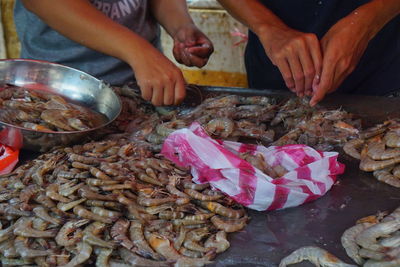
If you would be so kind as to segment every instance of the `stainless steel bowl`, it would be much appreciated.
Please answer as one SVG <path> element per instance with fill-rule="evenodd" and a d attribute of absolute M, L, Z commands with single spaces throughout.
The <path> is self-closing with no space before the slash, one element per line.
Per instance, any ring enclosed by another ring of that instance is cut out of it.
<path fill-rule="evenodd" d="M 47 151 L 54 147 L 59 145 L 66 146 L 77 142 L 87 136 L 97 132 L 97 130 L 112 122 L 118 116 L 121 111 L 121 102 L 118 96 L 113 92 L 111 88 L 92 76 L 78 70 L 62 65 L 44 61 L 20 59 L 13 59 L 9 60 L 0 60 L 0 84 L 10 84 L 30 89 L 53 93 L 62 96 L 72 103 L 81 105 L 95 111 L 103 114 L 107 117 L 108 121 L 99 127 L 84 131 L 52 132 L 51 133 L 32 130 L 2 122 L 0 122 L 0 142 L 15 148 L 20 148 L 43 152 Z"/>

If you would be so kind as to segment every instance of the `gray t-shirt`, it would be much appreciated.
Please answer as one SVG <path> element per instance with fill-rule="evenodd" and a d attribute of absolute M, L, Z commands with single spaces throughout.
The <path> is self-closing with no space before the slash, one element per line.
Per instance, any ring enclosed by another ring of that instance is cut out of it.
<path fill-rule="evenodd" d="M 128 64 L 116 58 L 97 52 L 68 39 L 51 28 L 37 16 L 25 9 L 20 0 L 17 0 L 14 11 L 14 18 L 18 35 L 21 43 L 21 58 L 44 60 L 66 65 L 86 72 L 104 81 L 113 85 L 121 85 L 135 80 L 134 75 L 132 70 Z M 91 4 L 101 11 L 116 22 L 127 27 L 147 40 L 157 47 L 160 48 L 159 27 L 155 20 L 149 12 L 149 1 L 145 0 L 90 0 Z"/>

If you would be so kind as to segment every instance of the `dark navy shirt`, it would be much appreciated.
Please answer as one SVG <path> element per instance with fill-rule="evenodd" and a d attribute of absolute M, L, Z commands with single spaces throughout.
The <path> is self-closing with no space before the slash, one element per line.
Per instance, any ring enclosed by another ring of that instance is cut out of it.
<path fill-rule="evenodd" d="M 370 42 L 365 52 L 355 70 L 348 77 L 337 90 L 339 92 L 375 95 L 384 95 L 390 92 L 400 89 L 400 16 L 399 15 L 387 24 Z M 321 39 L 324 35 L 337 21 L 351 13 L 358 7 L 368 2 L 367 0 L 264 0 L 260 1 L 285 22 L 291 28 L 304 32 L 314 33 Z M 287 89 L 278 68 L 274 66 L 266 55 L 264 49 L 256 35 L 250 31 L 249 34 L 249 41 L 246 49 L 245 60 L 249 83 L 251 88 Z"/>

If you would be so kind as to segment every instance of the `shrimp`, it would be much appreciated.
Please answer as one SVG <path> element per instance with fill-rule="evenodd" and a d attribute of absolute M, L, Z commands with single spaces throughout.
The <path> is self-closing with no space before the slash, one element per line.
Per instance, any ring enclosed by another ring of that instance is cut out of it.
<path fill-rule="evenodd" d="M 65 212 L 86 201 L 86 198 L 82 198 L 71 202 L 65 203 L 60 202 L 57 204 L 57 208 L 60 210 Z"/>
<path fill-rule="evenodd" d="M 146 259 L 135 254 L 125 248 L 120 248 L 118 251 L 121 258 L 131 266 L 145 266 L 152 267 L 150 266 L 159 267 L 170 266 L 170 262 L 154 261 L 155 260 Z"/>
<path fill-rule="evenodd" d="M 97 166 L 100 163 L 98 158 L 92 157 L 88 157 L 77 154 L 71 153 L 69 153 L 68 160 L 71 162 L 79 162 L 93 166 Z"/>
<path fill-rule="evenodd" d="M 120 212 L 108 210 L 100 207 L 91 207 L 91 211 L 95 214 L 105 217 L 107 217 L 113 220 L 117 220 L 118 218 L 122 216 L 122 213 Z"/>
<path fill-rule="evenodd" d="M 28 246 L 28 238 L 19 236 L 18 235 L 14 241 L 14 245 L 17 252 L 21 257 L 26 258 L 33 258 L 38 257 L 47 256 L 53 253 L 55 253 L 51 250 L 40 250 L 30 249 Z"/>
<path fill-rule="evenodd" d="M 393 236 L 384 238 L 380 241 L 380 243 L 381 245 L 387 247 L 399 247 L 400 245 L 400 233 L 398 233 Z"/>
<path fill-rule="evenodd" d="M 14 216 L 12 215 L 19 216 L 31 216 L 32 214 L 31 212 L 27 211 L 21 211 L 19 208 L 9 204 L 3 203 L 1 203 L 0 206 L 0 214 L 9 215 Z"/>
<path fill-rule="evenodd" d="M 365 140 L 361 139 L 352 139 L 344 144 L 343 149 L 346 154 L 356 159 L 360 159 L 361 157 L 360 151 L 365 142 Z"/>
<path fill-rule="evenodd" d="M 353 226 L 351 227 L 344 232 L 341 238 L 341 243 L 346 252 L 348 256 L 358 264 L 361 265 L 365 262 L 359 254 L 359 247 L 356 242 L 356 237 L 363 231 L 367 228 L 373 225 L 372 223 L 360 223 Z"/>
<path fill-rule="evenodd" d="M 84 186 L 78 190 L 78 194 L 83 198 L 85 198 L 91 200 L 98 200 L 113 201 L 117 198 L 116 197 L 114 194 L 102 195 L 104 194 L 99 194 L 93 191 L 88 187 L 86 186 Z"/>
<path fill-rule="evenodd" d="M 174 175 L 170 175 L 169 177 L 168 175 L 169 181 L 167 186 L 166 184 L 166 190 L 167 188 L 168 192 L 179 197 L 186 198 L 190 197 L 189 196 L 176 188 L 176 184 L 178 179 L 179 179 L 179 176 Z"/>
<path fill-rule="evenodd" d="M 186 127 L 186 123 L 182 120 L 173 120 L 168 122 L 162 123 L 156 126 L 156 133 L 161 136 L 165 137 L 176 130 L 179 129 Z"/>
<path fill-rule="evenodd" d="M 388 132 L 387 132 L 385 136 L 386 144 L 389 147 L 393 147 L 397 148 L 400 147 L 400 138 L 399 131 L 397 130 L 393 130 Z"/>
<path fill-rule="evenodd" d="M 173 211 L 174 207 L 173 203 L 167 203 L 165 204 L 164 204 L 157 206 L 148 207 L 145 209 L 146 213 L 154 215 L 160 213 L 160 212 L 168 210 Z"/>
<path fill-rule="evenodd" d="M 391 174 L 392 167 L 388 167 L 390 168 L 379 169 L 381 170 L 375 170 L 373 173 L 374 177 L 378 179 L 376 180 L 383 182 L 392 186 L 400 188 L 400 179 Z"/>
<path fill-rule="evenodd" d="M 210 233 L 207 227 L 203 227 L 205 228 L 200 228 L 192 230 L 189 232 L 187 234 L 183 244 L 185 248 L 195 251 L 204 252 L 208 252 L 210 249 L 203 246 L 197 243 Z"/>
<path fill-rule="evenodd" d="M 104 223 L 96 221 L 86 227 L 83 232 L 83 237 L 82 241 L 86 242 L 91 245 L 103 247 L 111 249 L 115 247 L 115 244 L 111 242 L 106 241 L 96 236 L 101 232 L 105 230 L 106 226 Z"/>
<path fill-rule="evenodd" d="M 96 267 L 109 267 L 109 263 L 113 249 L 109 249 L 100 247 L 95 247 L 94 251 L 97 257 L 96 258 Z"/>
<path fill-rule="evenodd" d="M 368 156 L 368 146 L 366 145 L 361 152 L 360 162 L 360 166 L 359 166 L 361 170 L 368 172 L 377 170 L 392 166 L 400 162 L 400 156 L 395 158 L 384 160 L 376 161 L 372 159 Z"/>
<path fill-rule="evenodd" d="M 205 129 L 209 134 L 213 135 L 217 135 L 221 137 L 222 138 L 226 138 L 231 135 L 234 129 L 235 124 L 234 123 L 231 119 L 227 118 L 215 118 L 210 121 L 206 124 Z"/>
<path fill-rule="evenodd" d="M 77 244 L 77 248 L 78 254 L 73 258 L 72 258 L 70 262 L 63 266 L 64 267 L 74 267 L 79 265 L 87 261 L 90 257 L 92 253 L 93 249 L 91 245 L 85 242 L 81 242 Z"/>
<path fill-rule="evenodd" d="M 23 259 L 24 258 L 15 259 L 11 259 L 3 257 L 0 257 L 2 266 L 24 266 L 29 265 L 33 263 L 33 260 L 29 258 Z"/>
<path fill-rule="evenodd" d="M 92 220 L 99 221 L 104 223 L 109 224 L 113 223 L 113 219 L 95 214 L 86 209 L 82 206 L 80 205 L 78 205 L 73 208 L 74 215 L 75 214 L 82 218 Z"/>
<path fill-rule="evenodd" d="M 387 149 L 385 143 L 381 140 L 376 141 L 378 142 L 371 142 L 368 147 L 368 155 L 374 160 L 384 160 L 399 157 L 400 155 L 400 148 L 395 148 Z"/>
<path fill-rule="evenodd" d="M 138 221 L 131 221 L 131 223 L 129 229 L 129 234 L 130 238 L 134 244 L 137 248 L 143 251 L 146 251 L 151 257 L 153 259 L 158 261 L 165 260 L 164 257 L 161 256 L 157 253 L 153 251 L 145 239 L 143 233 L 143 224 Z"/>
<path fill-rule="evenodd" d="M 113 201 L 109 201 L 93 200 L 86 200 L 85 203 L 86 206 L 95 207 L 102 207 L 109 208 L 117 210 L 121 210 L 122 206 L 121 204 Z"/>
<path fill-rule="evenodd" d="M 71 201 L 72 200 L 63 196 L 58 193 L 59 187 L 59 185 L 57 184 L 50 184 L 46 189 L 46 196 L 53 200 L 66 203 Z"/>
<path fill-rule="evenodd" d="M 60 195 L 67 197 L 71 195 L 76 191 L 85 185 L 83 184 L 85 183 L 80 183 L 75 185 L 75 182 L 71 181 L 65 183 L 60 186 L 59 187 L 59 191 Z"/>
<path fill-rule="evenodd" d="M 214 248 L 216 249 L 216 253 L 221 253 L 227 250 L 230 246 L 230 244 L 228 240 L 227 241 L 227 236 L 225 231 L 218 231 L 217 233 L 209 237 L 205 242 L 205 244 L 204 244 L 206 248 Z"/>
<path fill-rule="evenodd" d="M 385 260 L 385 258 L 387 258 L 385 253 L 380 252 L 367 249 L 363 248 L 362 247 L 359 251 L 359 255 L 364 258 L 368 258 L 370 259 L 377 260 L 382 261 L 380 260 Z"/>
<path fill-rule="evenodd" d="M 183 243 L 186 238 L 186 235 L 188 231 L 189 230 L 182 226 L 180 227 L 179 228 L 179 232 L 178 236 L 174 239 L 173 245 L 175 249 L 176 250 L 178 251 L 181 247 Z"/>
<path fill-rule="evenodd" d="M 28 204 L 31 198 L 32 198 L 38 194 L 41 190 L 41 189 L 38 185 L 34 184 L 31 184 L 22 190 L 19 197 L 21 202 L 23 203 L 22 205 L 24 210 L 32 210 L 32 207 Z"/>
<path fill-rule="evenodd" d="M 278 267 L 285 267 L 292 264 L 298 263 L 304 260 L 308 260 L 309 261 L 317 266 L 326 267 L 356 267 L 356 265 L 347 264 L 343 262 L 335 256 L 323 249 L 318 247 L 310 246 L 306 246 L 298 249 L 293 252 L 289 255 L 282 259 Z"/>
<path fill-rule="evenodd" d="M 249 217 L 243 217 L 239 219 L 236 219 L 224 220 L 217 215 L 216 215 L 211 218 L 211 221 L 216 228 L 220 230 L 222 230 L 226 232 L 236 232 L 244 228 L 247 222 L 248 218 Z"/>
<path fill-rule="evenodd" d="M 222 205 L 216 202 L 202 202 L 204 201 L 200 202 L 200 205 L 214 213 L 230 218 L 238 219 L 244 215 L 244 211 L 243 209 L 237 210 L 225 207 Z"/>
<path fill-rule="evenodd" d="M 176 199 L 175 197 L 157 198 L 153 198 L 139 197 L 137 201 L 139 205 L 148 207 L 152 206 L 156 206 L 167 203 L 176 201 Z"/>
<path fill-rule="evenodd" d="M 2 242 L 6 240 L 8 240 L 13 236 L 13 232 L 15 227 L 15 224 L 11 224 L 8 228 L 0 230 L 0 242 Z"/>
<path fill-rule="evenodd" d="M 142 256 L 143 257 L 148 258 L 152 256 L 149 252 L 136 247 L 134 243 L 129 239 L 127 235 L 126 235 L 130 225 L 129 221 L 124 219 L 120 219 L 112 226 L 110 234 L 113 239 L 122 246 L 129 250 Z"/>
<path fill-rule="evenodd" d="M 364 265 L 364 267 L 398 267 L 400 264 L 400 258 L 396 258 L 396 259 L 389 261 L 384 261 L 368 260 Z"/>
<path fill-rule="evenodd" d="M 150 233 L 148 236 L 149 243 L 154 250 L 163 256 L 170 261 L 176 262 L 175 266 L 203 266 L 210 263 L 210 258 L 207 257 L 195 259 L 183 256 L 177 251 L 173 247 L 168 239 L 164 237 Z"/>
<path fill-rule="evenodd" d="M 56 243 L 60 246 L 65 246 L 63 247 L 71 246 L 75 244 L 80 241 L 83 236 L 82 230 L 78 228 L 80 227 L 90 222 L 90 221 L 86 219 L 81 219 L 83 220 L 77 220 L 69 221 L 61 227 L 61 228 L 58 232 L 55 238 Z M 74 232 L 74 233 L 73 237 L 69 237 L 69 236 L 69 235 Z"/>
<path fill-rule="evenodd" d="M 169 219 L 167 220 L 174 219 L 180 219 L 184 218 L 185 214 L 183 212 L 167 211 L 161 211 L 158 216 L 159 216 L 160 219 Z"/>
<path fill-rule="evenodd" d="M 84 181 L 90 186 L 97 186 L 112 185 L 117 184 L 120 182 L 113 180 L 105 180 L 99 179 L 89 178 Z"/>
<path fill-rule="evenodd" d="M 82 172 L 78 173 L 74 173 L 69 171 L 60 171 L 56 173 L 57 178 L 74 179 L 81 179 L 88 178 L 90 175 L 91 174 L 87 171 Z"/>
<path fill-rule="evenodd" d="M 32 228 L 32 224 L 33 218 L 30 218 L 22 217 L 16 222 L 16 226 L 13 231 L 14 235 L 17 235 L 25 237 L 34 237 L 38 238 L 45 237 L 55 237 L 57 233 L 58 229 L 53 229 L 44 231 L 38 230 Z"/>
<path fill-rule="evenodd" d="M 16 250 L 14 246 L 14 239 L 9 239 L 5 241 L 0 243 L 0 251 L 3 256 L 7 258 L 11 258 L 18 257 L 19 255 Z"/>
<path fill-rule="evenodd" d="M 41 218 L 43 220 L 51 223 L 56 225 L 60 225 L 62 223 L 61 219 L 56 218 L 49 215 L 47 210 L 43 207 L 42 206 L 38 206 L 34 208 L 33 211 L 37 217 Z"/>
<path fill-rule="evenodd" d="M 164 184 L 160 181 L 159 180 L 152 177 L 144 173 L 139 173 L 138 177 L 141 181 L 155 185 L 159 186 L 163 186 Z"/>
<path fill-rule="evenodd" d="M 400 219 L 395 219 L 397 220 L 393 220 L 376 224 L 368 228 L 359 234 L 356 238 L 356 240 L 357 244 L 358 244 L 364 248 L 371 250 L 380 251 L 384 251 L 385 247 L 380 244 L 377 243 L 377 238 L 390 234 L 400 229 Z"/>
<path fill-rule="evenodd" d="M 54 208 L 56 205 L 53 200 L 52 200 L 44 194 L 46 193 L 41 193 L 37 195 L 34 198 L 35 201 L 47 208 Z"/>
<path fill-rule="evenodd" d="M 217 200 L 223 197 L 222 195 L 206 195 L 199 192 L 195 190 L 191 189 L 185 189 L 184 192 L 191 197 L 195 199 L 197 199 L 203 201 L 212 201 Z"/>
<path fill-rule="evenodd" d="M 209 183 L 201 184 L 196 184 L 186 180 L 185 180 L 181 182 L 183 183 L 182 184 L 185 189 L 191 189 L 200 191 L 205 189 L 209 187 L 210 186 Z"/>
<path fill-rule="evenodd" d="M 216 214 L 212 213 L 204 213 L 202 214 L 188 215 L 183 218 L 186 220 L 206 220 L 214 216 Z"/>

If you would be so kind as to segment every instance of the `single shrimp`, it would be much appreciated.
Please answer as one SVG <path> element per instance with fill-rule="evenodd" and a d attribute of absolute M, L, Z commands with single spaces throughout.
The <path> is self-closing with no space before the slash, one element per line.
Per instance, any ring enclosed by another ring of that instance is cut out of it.
<path fill-rule="evenodd" d="M 356 265 L 347 264 L 343 262 L 335 256 L 327 251 L 321 248 L 312 246 L 306 246 L 298 249 L 293 252 L 289 255 L 282 259 L 278 267 L 285 267 L 292 264 L 298 263 L 302 261 L 307 260 L 317 266 L 326 267 L 356 267 Z"/>
<path fill-rule="evenodd" d="M 353 226 L 351 227 L 345 231 L 341 237 L 341 243 L 347 254 L 347 255 L 359 265 L 361 265 L 365 262 L 359 254 L 359 247 L 356 242 L 356 237 L 363 231 L 367 228 L 373 225 L 372 223 L 360 223 Z"/>
<path fill-rule="evenodd" d="M 172 203 L 167 203 L 158 206 L 154 206 L 148 207 L 145 209 L 146 213 L 154 215 L 160 213 L 160 212 L 168 210 L 173 211 L 174 207 L 174 204 Z"/>
<path fill-rule="evenodd" d="M 29 258 L 25 258 L 11 259 L 4 257 L 0 256 L 2 266 L 25 266 L 29 265 L 33 263 L 33 259 Z"/>
<path fill-rule="evenodd" d="M 151 256 L 146 250 L 138 249 L 132 241 L 128 238 L 127 233 L 128 230 L 130 226 L 130 222 L 124 219 L 120 219 L 112 226 L 110 234 L 113 239 L 122 246 L 129 250 L 142 256 L 146 258 L 152 257 Z"/>
<path fill-rule="evenodd" d="M 177 181 L 178 181 L 180 177 L 176 175 L 169 175 L 168 178 L 168 185 L 166 185 L 166 190 L 167 188 L 168 192 L 179 197 L 186 198 L 188 198 L 188 195 L 184 193 L 176 188 Z"/>
<path fill-rule="evenodd" d="M 117 210 L 121 210 L 122 206 L 120 203 L 112 201 L 93 200 L 86 200 L 85 203 L 86 206 L 93 207 L 100 207 L 109 208 Z"/>
<path fill-rule="evenodd" d="M 248 217 L 243 217 L 239 219 L 234 219 L 224 220 L 220 217 L 217 215 L 216 215 L 211 218 L 211 221 L 216 228 L 220 230 L 222 230 L 226 232 L 235 232 L 239 231 L 245 227 L 248 219 Z"/>
<path fill-rule="evenodd" d="M 45 193 L 40 193 L 34 197 L 34 200 L 45 207 L 50 209 L 56 207 L 56 205 L 53 200 L 48 197 L 47 197 Z"/>
<path fill-rule="evenodd" d="M 149 245 L 145 239 L 143 233 L 143 224 L 139 221 L 131 221 L 131 223 L 129 229 L 129 234 L 130 238 L 136 247 L 142 251 L 146 251 L 151 257 L 153 259 L 159 261 L 166 260 L 162 256 L 155 252 L 153 250 Z"/>
<path fill-rule="evenodd" d="M 184 256 L 192 258 L 201 258 L 203 255 L 203 253 L 199 251 L 191 250 L 184 247 L 180 247 L 180 249 L 178 250 L 180 254 L 182 254 Z"/>
<path fill-rule="evenodd" d="M 106 226 L 104 223 L 96 221 L 87 226 L 83 231 L 83 237 L 82 241 L 86 242 L 91 245 L 96 246 L 103 247 L 111 249 L 115 247 L 115 244 L 112 242 L 106 241 L 98 237 L 97 235 L 105 230 Z"/>
<path fill-rule="evenodd" d="M 149 233 L 147 238 L 152 248 L 157 252 L 163 256 L 169 261 L 176 262 L 175 266 L 203 266 L 210 263 L 210 258 L 206 257 L 197 259 L 186 257 L 182 255 L 177 251 L 176 251 L 167 238 L 151 233 Z"/>
<path fill-rule="evenodd" d="M 76 183 L 72 181 L 68 181 L 70 182 L 65 183 L 60 186 L 59 187 L 59 191 L 60 195 L 67 197 L 71 195 L 76 191 L 85 185 L 83 184 L 85 183 L 81 183 L 75 184 Z"/>
<path fill-rule="evenodd" d="M 0 242 L 2 242 L 6 240 L 8 240 L 13 236 L 13 232 L 15 227 L 15 224 L 11 224 L 9 227 L 4 229 L 0 230 Z"/>
<path fill-rule="evenodd" d="M 95 177 L 99 179 L 106 180 L 111 180 L 110 176 L 109 176 L 99 169 L 95 167 L 91 166 L 93 167 L 90 167 L 89 172 Z"/>
<path fill-rule="evenodd" d="M 364 248 L 371 250 L 380 251 L 384 251 L 385 247 L 380 244 L 377 243 L 377 238 L 390 234 L 400 229 L 400 220 L 396 219 L 391 221 L 383 222 L 374 225 L 366 229 L 357 236 L 356 239 L 357 244 L 358 244 Z"/>
<path fill-rule="evenodd" d="M 60 225 L 62 222 L 62 220 L 55 217 L 49 215 L 47 209 L 41 206 L 38 206 L 34 208 L 33 211 L 35 215 L 43 220 L 51 223 L 56 225 Z"/>
<path fill-rule="evenodd" d="M 180 226 L 179 229 L 179 233 L 176 238 L 175 238 L 173 242 L 173 247 L 174 245 L 175 250 L 179 251 L 183 243 L 186 238 L 186 235 L 189 230 L 187 228 Z"/>
<path fill-rule="evenodd" d="M 84 198 L 82 198 L 80 199 L 66 203 L 59 202 L 57 205 L 57 208 L 62 211 L 64 211 L 64 212 L 74 208 L 76 206 L 86 201 L 88 199 Z"/>
<path fill-rule="evenodd" d="M 386 259 L 387 257 L 385 253 L 380 252 L 367 249 L 363 248 L 362 247 L 359 251 L 359 255 L 363 258 L 366 258 L 381 261 Z"/>
<path fill-rule="evenodd" d="M 100 163 L 98 158 L 92 157 L 88 157 L 77 154 L 71 153 L 69 153 L 68 158 L 69 161 L 72 162 L 79 162 L 93 166 L 97 166 Z"/>
<path fill-rule="evenodd" d="M 81 220 L 75 220 L 69 221 L 63 225 L 59 231 L 58 232 L 55 238 L 56 243 L 60 246 L 68 247 L 73 245 L 80 241 L 83 236 L 82 230 L 78 228 L 90 222 L 90 220 L 84 219 Z M 74 233 L 73 237 L 69 237 L 70 233 Z"/>
<path fill-rule="evenodd" d="M 91 200 L 97 200 L 114 201 L 116 198 L 117 197 L 113 194 L 109 194 L 105 195 L 97 193 L 93 191 L 88 187 L 86 186 L 84 186 L 78 190 L 78 194 L 83 198 L 85 198 Z"/>
<path fill-rule="evenodd" d="M 110 266 L 109 263 L 113 249 L 109 249 L 101 247 L 95 247 L 94 251 L 96 255 L 96 267 L 108 267 Z"/>
<path fill-rule="evenodd" d="M 381 222 L 385 222 L 389 221 L 396 220 L 400 219 L 400 207 L 397 208 L 391 213 L 385 217 L 383 218 Z"/>
<path fill-rule="evenodd" d="M 105 217 L 107 217 L 113 220 L 117 220 L 118 218 L 122 216 L 122 213 L 120 212 L 108 210 L 100 207 L 91 207 L 91 211 L 95 214 Z"/>
<path fill-rule="evenodd" d="M 216 214 L 212 213 L 202 213 L 200 214 L 191 215 L 187 215 L 183 218 L 186 220 L 206 220 L 214 216 Z"/>
<path fill-rule="evenodd" d="M 53 200 L 66 203 L 71 201 L 72 200 L 63 196 L 58 193 L 59 187 L 59 185 L 57 184 L 50 184 L 46 189 L 46 196 Z"/>
<path fill-rule="evenodd" d="M 185 217 L 185 214 L 183 212 L 167 211 L 164 210 L 164 211 L 159 212 L 158 217 L 161 219 L 165 219 L 169 220 L 174 219 L 181 219 Z"/>
<path fill-rule="evenodd" d="M 38 238 L 45 237 L 55 237 L 57 233 L 58 229 L 53 229 L 44 231 L 38 230 L 32 228 L 32 224 L 33 218 L 30 218 L 22 217 L 16 222 L 16 226 L 13 231 L 14 235 L 17 235 L 25 237 L 34 237 Z"/>
<path fill-rule="evenodd" d="M 391 173 L 392 167 L 388 167 L 388 168 L 381 169 L 379 170 L 375 170 L 373 173 L 374 177 L 379 181 L 383 182 L 392 186 L 400 188 L 400 179 L 396 177 Z"/>
<path fill-rule="evenodd" d="M 387 132 L 384 138 L 386 140 L 386 144 L 388 147 L 392 147 L 396 148 L 400 147 L 400 138 L 399 131 L 397 130 L 392 130 L 388 132 Z"/>
<path fill-rule="evenodd" d="M 204 201 L 200 202 L 200 205 L 214 213 L 230 218 L 238 219 L 238 218 L 242 217 L 245 213 L 243 209 L 237 210 L 230 208 L 228 208 L 216 202 L 202 202 Z"/>
<path fill-rule="evenodd" d="M 163 186 L 164 185 L 160 180 L 153 178 L 150 176 L 144 173 L 139 173 L 138 176 L 139 179 L 144 182 L 159 186 Z"/>
<path fill-rule="evenodd" d="M 400 245 L 400 233 L 398 233 L 390 237 L 383 238 L 380 242 L 381 245 L 385 247 L 399 247 Z"/>
<path fill-rule="evenodd" d="M 361 157 L 361 156 L 360 152 L 362 147 L 365 143 L 365 140 L 356 138 L 349 141 L 344 144 L 343 149 L 346 154 L 356 159 L 360 159 Z"/>
<path fill-rule="evenodd" d="M 369 156 L 374 160 L 383 160 L 395 158 L 400 156 L 400 148 L 386 148 L 386 146 L 384 142 L 380 139 L 375 142 L 373 142 L 369 143 L 368 148 L 368 156 Z"/>
<path fill-rule="evenodd" d="M 9 239 L 0 243 L 0 252 L 4 257 L 9 258 L 15 258 L 19 256 L 19 255 L 16 250 L 14 246 L 14 239 Z"/>
<path fill-rule="evenodd" d="M 199 241 L 203 239 L 205 236 L 209 235 L 209 231 L 207 227 L 203 227 L 205 228 L 200 228 L 189 231 L 187 234 L 183 244 L 185 248 L 192 250 L 192 251 L 207 252 L 211 249 L 210 248 L 206 248 L 202 245 L 200 245 Z"/>
<path fill-rule="evenodd" d="M 231 135 L 234 129 L 235 124 L 234 123 L 231 119 L 227 118 L 215 118 L 210 121 L 205 125 L 205 129 L 209 134 L 214 135 L 220 136 L 222 138 L 226 138 Z"/>
<path fill-rule="evenodd" d="M 87 171 L 76 173 L 69 171 L 65 171 L 61 170 L 56 173 L 56 177 L 58 178 L 73 179 L 84 179 L 89 177 L 90 175 L 91 174 Z"/>
<path fill-rule="evenodd" d="M 84 219 L 86 219 L 103 222 L 104 223 L 109 224 L 113 223 L 113 220 L 110 218 L 98 215 L 93 213 L 86 209 L 82 206 L 80 205 L 78 205 L 73 208 L 74 215 L 75 214 Z"/>
<path fill-rule="evenodd" d="M 99 179 L 89 178 L 84 181 L 90 186 L 98 186 L 111 185 L 118 184 L 119 182 L 115 180 L 105 180 Z"/>
<path fill-rule="evenodd" d="M 223 197 L 224 196 L 218 195 L 206 195 L 199 192 L 195 190 L 191 189 L 185 189 L 184 192 L 191 197 L 195 199 L 197 199 L 203 201 L 212 201 L 217 200 Z"/>
<path fill-rule="evenodd" d="M 62 266 L 64 267 L 74 267 L 79 265 L 87 261 L 90 257 L 92 253 L 93 249 L 91 245 L 85 242 L 81 242 L 77 244 L 77 248 L 78 254 L 73 258 L 72 258 L 70 262 L 65 265 Z"/>
<path fill-rule="evenodd" d="M 359 166 L 361 170 L 368 172 L 377 170 L 392 166 L 400 162 L 400 157 L 384 160 L 376 161 L 372 159 L 368 156 L 368 145 L 366 145 L 362 150 L 360 160 L 361 158 L 360 164 Z"/>
<path fill-rule="evenodd" d="M 207 248 L 214 248 L 216 249 L 216 253 L 221 253 L 227 250 L 230 246 L 230 244 L 228 240 L 227 239 L 227 235 L 225 231 L 218 231 L 216 234 L 212 235 L 205 241 L 204 246 Z"/>
<path fill-rule="evenodd" d="M 157 261 L 152 260 L 141 257 L 133 253 L 127 249 L 125 248 L 120 248 L 118 251 L 121 258 L 131 266 L 141 266 L 152 267 L 150 266 L 159 267 L 169 266 L 171 265 L 169 262 Z"/>
<path fill-rule="evenodd" d="M 23 258 L 32 258 L 46 256 L 51 255 L 49 254 L 55 253 L 51 250 L 42 250 L 30 249 L 28 246 L 28 238 L 20 236 L 17 236 L 15 240 L 14 241 L 14 246 L 18 254 Z"/>
<path fill-rule="evenodd" d="M 400 258 L 397 258 L 390 261 L 383 261 L 369 260 L 365 263 L 363 267 L 396 267 L 400 266 Z"/>
<path fill-rule="evenodd" d="M 167 203 L 176 201 L 176 198 L 174 197 L 156 198 L 152 198 L 140 197 L 137 199 L 137 203 L 142 206 L 148 207 L 152 206 L 156 206 Z"/>
<path fill-rule="evenodd" d="M 209 183 L 199 184 L 192 183 L 192 182 L 187 180 L 183 180 L 182 183 L 183 187 L 186 189 L 191 189 L 201 191 L 209 187 L 210 186 Z"/>

